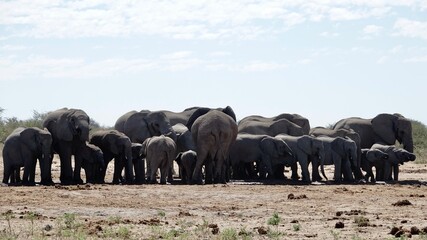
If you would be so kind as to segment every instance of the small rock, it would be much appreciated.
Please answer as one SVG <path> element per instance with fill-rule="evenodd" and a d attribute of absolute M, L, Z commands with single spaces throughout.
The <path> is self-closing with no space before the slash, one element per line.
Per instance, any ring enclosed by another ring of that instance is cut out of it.
<path fill-rule="evenodd" d="M 293 220 L 289 223 L 299 223 L 299 221 L 297 220 Z"/>
<path fill-rule="evenodd" d="M 425 234 L 427 234 L 427 227 L 424 227 L 421 231 Z"/>
<path fill-rule="evenodd" d="M 342 211 L 337 211 L 336 214 L 337 217 L 341 216 L 343 213 Z"/>
<path fill-rule="evenodd" d="M 400 228 L 396 227 L 392 227 L 391 231 L 390 232 L 391 235 L 395 235 L 399 230 L 402 230 Z"/>
<path fill-rule="evenodd" d="M 215 224 L 212 223 L 207 226 L 210 228 L 218 228 L 218 226 L 219 225 Z"/>
<path fill-rule="evenodd" d="M 212 234 L 216 235 L 217 234 L 219 233 L 219 229 L 217 226 L 216 228 L 212 228 Z"/>
<path fill-rule="evenodd" d="M 397 231 L 394 235 L 394 236 L 398 238 L 399 237 L 400 237 L 405 233 L 404 230 L 401 229 Z"/>
<path fill-rule="evenodd" d="M 49 231 L 52 230 L 53 226 L 52 228 L 52 225 L 48 224 L 43 228 L 45 231 Z"/>
<path fill-rule="evenodd" d="M 344 228 L 344 223 L 342 222 L 338 222 L 335 224 L 335 228 Z"/>
<path fill-rule="evenodd" d="M 420 229 L 418 227 L 414 226 L 412 228 L 411 226 L 410 233 L 413 235 L 419 235 L 420 231 Z"/>
<path fill-rule="evenodd" d="M 405 206 L 412 205 L 412 203 L 408 200 L 404 199 L 406 200 L 402 200 L 392 204 L 394 206 Z"/>
<path fill-rule="evenodd" d="M 308 238 L 317 238 L 318 235 L 316 234 L 305 234 L 304 236 Z"/>
<path fill-rule="evenodd" d="M 264 228 L 266 227 L 259 227 L 258 229 L 258 233 L 261 235 L 265 235 L 269 232 L 266 231 L 268 230 Z"/>
<path fill-rule="evenodd" d="M 288 199 L 295 199 L 294 193 L 293 195 L 292 193 L 288 195 Z"/>
<path fill-rule="evenodd" d="M 402 220 L 401 223 L 407 223 L 409 221 L 407 220 Z"/>

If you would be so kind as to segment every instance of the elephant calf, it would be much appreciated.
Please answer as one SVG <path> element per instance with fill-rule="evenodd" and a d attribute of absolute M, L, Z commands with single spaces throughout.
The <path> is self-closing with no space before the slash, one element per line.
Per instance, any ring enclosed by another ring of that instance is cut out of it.
<path fill-rule="evenodd" d="M 180 174 L 182 182 L 187 184 L 191 184 L 192 182 L 192 175 L 194 171 L 197 160 L 197 154 L 194 150 L 189 150 L 184 152 L 179 153 L 176 159 L 176 161 L 180 169 Z"/>
<path fill-rule="evenodd" d="M 132 160 L 134 168 L 135 174 L 135 184 L 141 184 L 145 183 L 145 157 L 143 152 L 143 148 L 142 144 L 136 143 L 132 143 Z"/>
<path fill-rule="evenodd" d="M 4 170 L 3 183 L 8 184 L 10 178 L 10 184 L 21 183 L 20 174 L 20 168 L 24 166 L 24 171 L 22 183 L 25 185 L 35 185 L 35 171 L 37 159 L 40 161 L 41 184 L 52 184 L 51 174 L 52 152 L 51 150 L 52 146 L 52 136 L 48 131 L 33 127 L 25 128 L 20 127 L 14 130 L 5 140 L 3 151 L 3 162 Z"/>
<path fill-rule="evenodd" d="M 102 150 L 98 147 L 92 144 L 86 143 L 86 144 L 81 152 L 82 158 L 82 167 L 85 171 L 86 179 L 86 183 L 102 183 L 103 181 L 103 172 L 105 168 L 104 159 Z"/>
<path fill-rule="evenodd" d="M 388 159 L 387 159 L 376 164 L 376 181 L 387 181 L 391 180 L 398 181 L 399 165 L 409 161 L 413 161 L 417 158 L 414 154 L 404 149 L 398 148 L 393 145 L 385 145 L 376 143 L 370 149 L 377 149 L 382 151 L 388 155 Z M 392 177 L 392 170 L 393 174 L 394 180 Z"/>
<path fill-rule="evenodd" d="M 368 182 L 370 178 L 371 182 L 375 182 L 375 177 L 372 170 L 373 167 L 382 164 L 382 162 L 387 160 L 388 158 L 388 154 L 378 149 L 362 149 L 361 152 L 361 166 L 362 170 L 366 172 L 365 179 L 366 182 Z"/>
<path fill-rule="evenodd" d="M 166 184 L 166 176 L 168 175 L 168 182 L 172 182 L 172 175 L 168 174 L 170 169 L 176 156 L 176 145 L 173 139 L 170 138 L 163 135 L 148 138 L 143 142 L 142 146 L 145 157 L 146 155 L 147 169 L 147 181 L 150 183 L 157 183 L 156 176 L 157 169 L 161 168 L 160 169 L 160 184 Z"/>

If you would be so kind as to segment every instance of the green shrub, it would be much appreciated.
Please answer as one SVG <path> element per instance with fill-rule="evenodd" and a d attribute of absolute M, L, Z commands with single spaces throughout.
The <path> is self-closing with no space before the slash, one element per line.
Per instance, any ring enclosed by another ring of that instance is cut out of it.
<path fill-rule="evenodd" d="M 411 120 L 412 124 L 413 141 L 414 145 L 414 153 L 416 154 L 417 158 L 415 162 L 418 163 L 427 163 L 427 126 L 420 122 L 415 120 Z"/>

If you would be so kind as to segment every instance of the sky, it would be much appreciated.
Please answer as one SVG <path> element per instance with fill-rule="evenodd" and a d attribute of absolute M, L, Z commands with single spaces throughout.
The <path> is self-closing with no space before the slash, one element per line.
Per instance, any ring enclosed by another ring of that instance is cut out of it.
<path fill-rule="evenodd" d="M 255 114 L 269 117 L 284 113 L 297 113 L 309 119 L 312 126 L 325 126 L 347 117 L 371 118 L 380 113 L 400 113 L 406 117 L 427 123 L 427 1 L 407 0 L 354 0 L 294 1 L 190 0 L 150 0 L 138 1 L 132 0 L 110 1 L 22 0 L 12 1 L 0 0 L 0 107 L 4 109 L 3 117 L 31 118 L 33 111 L 45 112 L 64 107 L 83 109 L 92 119 L 105 126 L 113 126 L 118 117 L 131 110 L 169 110 L 177 112 L 193 106 L 219 107 L 232 106 L 238 119 Z"/>

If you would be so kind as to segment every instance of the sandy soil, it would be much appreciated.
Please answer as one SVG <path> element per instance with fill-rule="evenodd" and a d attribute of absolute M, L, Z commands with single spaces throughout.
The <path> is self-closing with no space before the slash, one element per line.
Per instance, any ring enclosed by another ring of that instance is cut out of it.
<path fill-rule="evenodd" d="M 398 233 L 409 235 L 412 227 L 412 234 L 427 227 L 427 164 L 408 163 L 401 167 L 400 183 L 393 184 L 380 183 L 356 185 L 314 184 L 309 185 L 281 184 L 268 185 L 255 182 L 235 182 L 224 185 L 189 186 L 176 184 L 170 185 L 153 185 L 127 186 L 106 184 L 102 185 L 13 187 L 0 187 L 0 239 L 94 239 L 98 238 L 113 239 L 296 239 L 387 239 L 395 237 L 389 233 L 395 227 L 404 230 Z M 53 168 L 54 179 L 58 179 L 59 171 L 59 164 L 56 158 Z M 412 239 L 427 239 L 426 235 L 413 234 Z M 109 166 L 109 173 L 108 177 L 112 178 L 112 166 Z M 328 174 L 332 176 L 332 169 L 328 167 Z"/>

